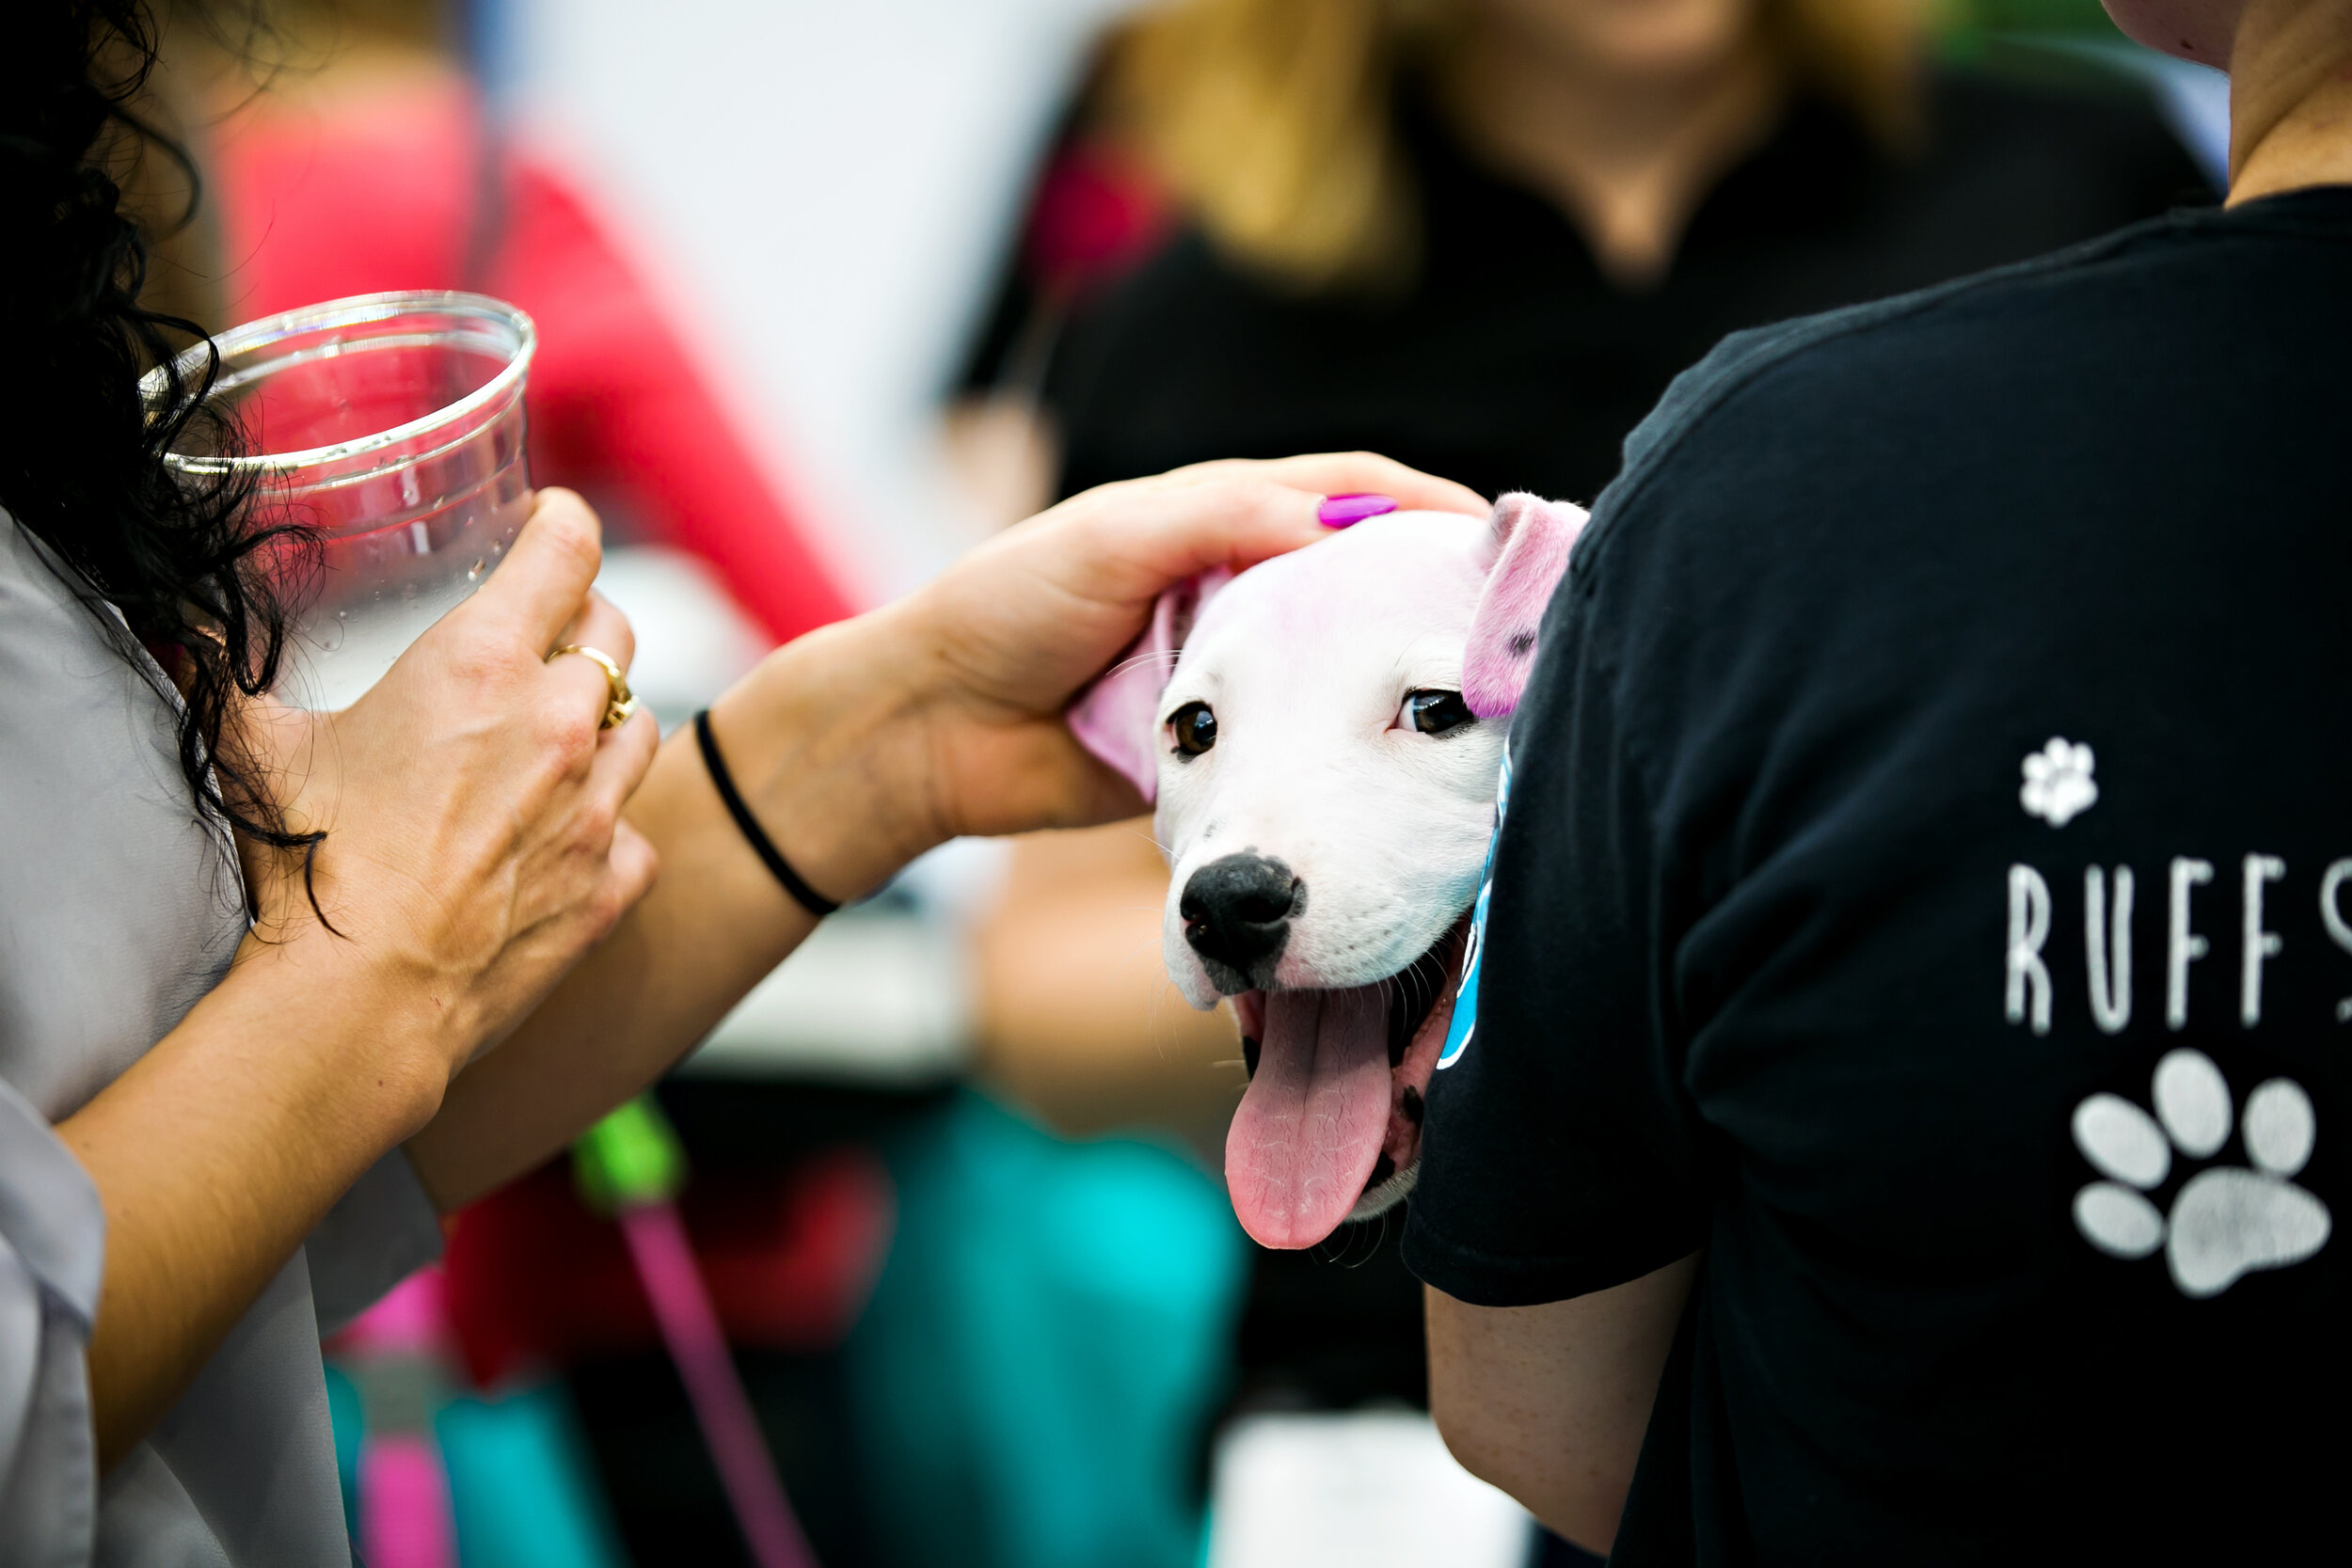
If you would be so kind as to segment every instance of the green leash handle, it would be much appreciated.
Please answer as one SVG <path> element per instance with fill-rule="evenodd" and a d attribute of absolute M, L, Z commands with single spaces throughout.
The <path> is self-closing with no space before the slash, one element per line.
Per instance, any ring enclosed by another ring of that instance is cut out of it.
<path fill-rule="evenodd" d="M 675 1198 L 686 1182 L 685 1152 L 671 1124 L 648 1093 L 625 1102 L 588 1129 L 572 1146 L 575 1182 L 584 1201 L 599 1212 L 611 1215 L 624 1209 L 665 1202 Z"/>

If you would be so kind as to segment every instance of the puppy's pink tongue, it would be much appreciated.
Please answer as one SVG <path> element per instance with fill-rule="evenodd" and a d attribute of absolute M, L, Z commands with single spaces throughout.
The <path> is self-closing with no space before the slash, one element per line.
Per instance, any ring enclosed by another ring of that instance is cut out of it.
<path fill-rule="evenodd" d="M 1229 1131 L 1226 1175 L 1234 1210 L 1246 1231 L 1265 1246 L 1286 1249 L 1310 1247 L 1328 1236 L 1357 1204 L 1379 1153 L 1391 1109 L 1391 1067 L 1387 1057 L 1386 996 L 1379 986 L 1338 990 L 1288 990 L 1266 993 L 1259 1066 Z"/>

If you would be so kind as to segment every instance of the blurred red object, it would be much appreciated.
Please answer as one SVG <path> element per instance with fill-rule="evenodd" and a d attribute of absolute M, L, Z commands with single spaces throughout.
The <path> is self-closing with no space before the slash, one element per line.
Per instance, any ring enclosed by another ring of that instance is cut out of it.
<path fill-rule="evenodd" d="M 1063 146 L 1052 156 L 1034 191 L 1024 240 L 1025 262 L 1036 283 L 1051 293 L 1078 292 L 1118 277 L 1154 250 L 1172 226 L 1174 209 L 1165 192 L 1137 162 L 1108 147 L 1078 139 Z"/>
<path fill-rule="evenodd" d="M 518 1369 L 564 1366 L 584 1357 L 655 1350 L 660 1343 L 654 1317 L 616 1224 L 589 1211 L 574 1191 L 568 1161 L 558 1161 L 462 1212 L 453 1228 L 445 1259 L 447 1313 L 469 1377 L 486 1388 Z M 680 1202 L 689 1235 L 728 1340 L 739 1345 L 808 1352 L 838 1344 L 864 1307 L 885 1257 L 895 1223 L 895 1193 L 880 1159 L 864 1149 L 844 1148 L 812 1156 L 783 1174 L 741 1173 L 691 1182 Z"/>
<path fill-rule="evenodd" d="M 510 301 L 535 318 L 541 340 L 527 395 L 534 480 L 583 489 L 665 542 L 707 561 L 744 608 L 780 641 L 849 613 L 851 607 L 804 541 L 798 521 L 660 312 L 650 293 L 596 220 L 592 201 L 544 161 L 493 144 L 472 84 L 454 70 L 406 73 L 339 92 L 328 102 L 259 95 L 221 126 L 211 150 L 231 314 L 243 321 L 342 296 L 398 289 L 470 289 Z"/>

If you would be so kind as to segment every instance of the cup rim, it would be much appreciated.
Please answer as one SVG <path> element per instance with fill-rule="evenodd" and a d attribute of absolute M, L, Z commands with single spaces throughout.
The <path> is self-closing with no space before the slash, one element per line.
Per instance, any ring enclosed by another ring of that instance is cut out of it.
<path fill-rule="evenodd" d="M 175 357 L 184 387 L 201 375 L 214 350 L 225 360 L 235 353 L 262 346 L 276 339 L 383 320 L 407 313 L 432 311 L 485 320 L 514 332 L 517 345 L 506 363 L 484 386 L 428 414 L 376 433 L 328 445 L 297 451 L 227 457 L 200 456 L 167 451 L 163 455 L 167 466 L 184 474 L 246 473 L 276 474 L 361 456 L 398 445 L 438 426 L 454 423 L 510 396 L 520 386 L 536 349 L 536 327 L 529 314 L 491 296 L 462 291 L 391 291 L 341 298 L 247 322 L 195 344 Z M 167 388 L 162 366 L 144 374 L 140 390 L 148 407 L 154 408 Z"/>

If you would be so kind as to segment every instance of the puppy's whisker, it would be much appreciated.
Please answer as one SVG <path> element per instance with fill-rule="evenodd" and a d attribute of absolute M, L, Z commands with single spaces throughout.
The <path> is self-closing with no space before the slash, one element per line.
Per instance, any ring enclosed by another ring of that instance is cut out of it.
<path fill-rule="evenodd" d="M 1122 825 L 1122 831 L 1133 836 L 1141 838 L 1152 845 L 1163 859 L 1172 861 L 1175 857 L 1175 851 L 1172 847 L 1159 839 L 1150 827 L 1139 828 Z"/>
<path fill-rule="evenodd" d="M 1129 656 L 1120 659 L 1106 669 L 1099 679 L 1107 679 L 1128 670 L 1163 659 L 1168 656 L 1162 651 L 1149 651 Z"/>

